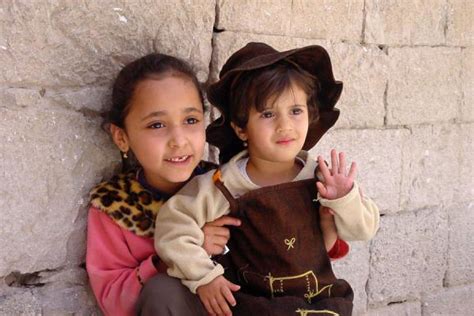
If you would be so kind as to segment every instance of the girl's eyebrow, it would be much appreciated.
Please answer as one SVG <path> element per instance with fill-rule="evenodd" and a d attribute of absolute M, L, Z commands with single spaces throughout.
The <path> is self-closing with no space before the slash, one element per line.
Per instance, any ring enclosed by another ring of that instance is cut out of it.
<path fill-rule="evenodd" d="M 145 116 L 142 120 L 143 121 L 144 121 L 153 117 L 158 117 L 163 116 L 167 114 L 167 111 L 154 111 Z M 203 114 L 203 111 L 195 107 L 191 106 L 186 108 L 185 108 L 183 112 L 186 114 L 192 113 L 195 112 Z"/>

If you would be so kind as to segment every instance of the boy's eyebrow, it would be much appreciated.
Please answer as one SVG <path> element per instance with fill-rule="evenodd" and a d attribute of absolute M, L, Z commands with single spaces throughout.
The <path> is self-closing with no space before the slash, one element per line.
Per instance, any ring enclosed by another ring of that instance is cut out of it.
<path fill-rule="evenodd" d="M 158 117 L 166 115 L 168 113 L 165 111 L 154 111 L 145 116 L 142 120 L 143 121 L 153 117 Z M 186 114 L 195 112 L 199 113 L 203 113 L 203 111 L 195 107 L 191 106 L 184 109 L 184 113 Z"/>

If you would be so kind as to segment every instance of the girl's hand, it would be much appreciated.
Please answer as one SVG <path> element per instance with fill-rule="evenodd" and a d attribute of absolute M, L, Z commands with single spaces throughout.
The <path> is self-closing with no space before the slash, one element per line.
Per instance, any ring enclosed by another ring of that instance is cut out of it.
<path fill-rule="evenodd" d="M 346 171 L 345 153 L 341 152 L 337 155 L 336 149 L 331 149 L 331 166 L 330 170 L 321 156 L 318 156 L 318 165 L 324 178 L 324 182 L 317 182 L 317 187 L 321 197 L 328 199 L 336 199 L 344 196 L 349 193 L 353 186 L 353 184 L 357 171 L 356 163 L 352 162 L 348 175 Z"/>
<path fill-rule="evenodd" d="M 228 304 L 232 306 L 236 306 L 236 301 L 232 293 L 239 290 L 241 287 L 228 281 L 223 275 L 217 277 L 209 283 L 201 286 L 197 288 L 197 293 L 207 311 L 211 315 L 220 315 L 231 316 L 232 313 Z"/>
<path fill-rule="evenodd" d="M 225 227 L 225 225 L 238 226 L 241 224 L 240 220 L 236 218 L 229 216 L 223 216 L 211 222 L 207 223 L 202 229 L 204 234 L 204 240 L 203 247 L 210 256 L 222 254 L 227 243 L 230 237 L 230 233 L 229 228 Z"/>

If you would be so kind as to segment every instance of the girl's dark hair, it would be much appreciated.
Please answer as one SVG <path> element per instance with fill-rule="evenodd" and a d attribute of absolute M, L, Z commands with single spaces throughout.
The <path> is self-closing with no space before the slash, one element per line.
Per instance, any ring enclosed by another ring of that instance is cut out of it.
<path fill-rule="evenodd" d="M 124 121 L 129 112 L 132 99 L 137 85 L 142 81 L 148 79 L 161 79 L 169 75 L 182 76 L 191 80 L 198 91 L 202 104 L 204 104 L 204 100 L 201 86 L 192 68 L 187 62 L 175 57 L 158 53 L 152 53 L 136 60 L 126 65 L 119 73 L 114 83 L 112 93 L 112 103 L 109 111 L 104 113 L 104 120 L 102 127 L 108 131 L 108 127 L 113 124 L 121 128 L 125 128 Z M 128 159 L 122 158 L 122 171 L 127 171 L 136 167 L 137 162 L 132 153 Z"/>
<path fill-rule="evenodd" d="M 230 158 L 245 148 L 242 142 L 230 127 L 230 122 L 232 122 L 240 128 L 245 128 L 248 122 L 250 110 L 254 106 L 258 112 L 263 111 L 269 102 L 275 102 L 277 98 L 294 84 L 302 89 L 308 97 L 307 103 L 309 115 L 309 123 L 318 120 L 319 113 L 318 109 L 317 94 L 319 90 L 319 81 L 313 76 L 293 62 L 285 59 L 274 64 L 258 69 L 250 71 L 244 71 L 236 75 L 230 86 L 229 99 L 229 105 L 227 113 L 222 113 L 225 117 L 225 124 L 229 125 L 228 131 L 230 135 L 226 135 L 227 141 L 219 148 L 220 152 L 219 159 L 221 164 L 230 160 Z M 208 135 L 212 137 L 215 135 Z"/>

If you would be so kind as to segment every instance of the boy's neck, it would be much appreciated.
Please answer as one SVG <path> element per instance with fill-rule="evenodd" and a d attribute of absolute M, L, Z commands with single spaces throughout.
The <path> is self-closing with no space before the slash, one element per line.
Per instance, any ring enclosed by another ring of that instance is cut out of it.
<path fill-rule="evenodd" d="M 303 166 L 296 159 L 292 161 L 284 162 L 275 162 L 257 159 L 252 159 L 250 156 L 246 168 L 247 174 L 252 182 L 260 186 L 268 186 L 275 185 L 287 182 L 291 182 L 299 173 Z"/>

